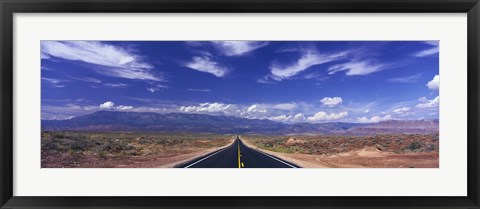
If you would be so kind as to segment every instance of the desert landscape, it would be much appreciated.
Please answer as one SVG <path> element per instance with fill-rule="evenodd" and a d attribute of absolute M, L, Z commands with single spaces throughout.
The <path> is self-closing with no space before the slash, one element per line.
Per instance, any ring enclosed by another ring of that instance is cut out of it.
<path fill-rule="evenodd" d="M 247 136 L 243 137 L 244 141 L 250 146 L 291 162 L 306 168 L 439 168 L 439 141 L 438 134 L 383 134 L 385 135 L 365 136 L 286 136 L 281 137 L 271 136 Z"/>
<path fill-rule="evenodd" d="M 138 168 L 173 167 L 187 160 L 200 156 L 224 146 L 232 142 L 234 136 L 228 135 L 200 134 L 188 134 L 176 133 L 172 134 L 156 133 L 109 133 L 75 132 L 47 131 L 42 133 L 42 168 L 76 168 L 80 167 L 97 168 Z"/>
<path fill-rule="evenodd" d="M 213 40 L 209 41 L 167 40 L 110 40 L 42 40 L 40 44 L 41 76 L 41 130 L 40 134 L 41 168 L 407 168 L 438 168 L 441 136 L 439 128 L 440 84 L 439 40 L 409 40 L 375 41 L 315 40 L 285 41 Z"/>
<path fill-rule="evenodd" d="M 308 123 L 286 124 L 267 120 L 247 119 L 232 117 L 195 114 L 167 114 L 102 111 L 66 120 L 43 121 L 43 130 L 41 139 L 42 149 L 42 167 L 47 168 L 57 167 L 72 168 L 85 167 L 116 168 L 141 167 L 177 167 L 201 158 L 228 146 L 231 147 L 235 140 L 239 140 L 249 148 L 271 155 L 302 168 L 439 168 L 439 145 L 438 120 L 394 121 L 394 120 L 368 124 L 348 123 L 322 123 L 312 124 Z M 186 132 L 168 132 L 175 129 L 183 130 Z M 210 132 L 202 134 L 202 130 Z"/>

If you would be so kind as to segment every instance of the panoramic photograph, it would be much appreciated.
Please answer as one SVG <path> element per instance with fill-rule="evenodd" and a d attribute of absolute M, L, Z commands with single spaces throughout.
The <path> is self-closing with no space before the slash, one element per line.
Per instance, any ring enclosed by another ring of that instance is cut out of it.
<path fill-rule="evenodd" d="M 42 40 L 41 45 L 41 168 L 48 168 L 312 168 L 439 168 L 439 86 L 439 40 L 404 41 L 255 41 L 233 40 L 203 41 L 92 41 Z"/>

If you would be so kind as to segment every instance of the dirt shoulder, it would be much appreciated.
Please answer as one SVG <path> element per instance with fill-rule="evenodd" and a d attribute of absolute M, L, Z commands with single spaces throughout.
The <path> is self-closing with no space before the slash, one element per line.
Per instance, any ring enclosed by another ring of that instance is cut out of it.
<path fill-rule="evenodd" d="M 439 156 L 438 152 L 430 152 L 408 153 L 397 154 L 392 152 L 384 152 L 380 151 L 374 147 L 368 147 L 354 151 L 330 155 L 323 155 L 291 153 L 283 153 L 262 149 L 254 145 L 248 138 L 245 137 L 241 139 L 246 145 L 254 149 L 257 149 L 290 162 L 294 163 L 299 166 L 305 168 L 439 168 Z"/>

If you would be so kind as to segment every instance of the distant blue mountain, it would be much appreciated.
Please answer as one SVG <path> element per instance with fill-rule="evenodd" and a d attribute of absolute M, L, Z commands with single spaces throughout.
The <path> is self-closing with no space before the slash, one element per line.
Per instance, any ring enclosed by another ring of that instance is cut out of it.
<path fill-rule="evenodd" d="M 145 112 L 126 112 L 101 111 L 81 116 L 66 120 L 42 120 L 42 131 L 98 131 L 102 132 L 109 131 L 181 132 L 193 132 L 243 134 L 320 134 L 331 135 L 335 134 L 360 135 L 366 135 L 374 133 L 433 133 L 438 132 L 438 120 L 404 121 L 388 121 L 375 124 L 342 123 L 338 122 L 332 123 L 320 123 L 314 124 L 308 123 L 286 124 L 264 119 L 250 119 L 228 116 L 215 116 L 203 114 L 192 114 L 174 113 L 164 114 Z"/>

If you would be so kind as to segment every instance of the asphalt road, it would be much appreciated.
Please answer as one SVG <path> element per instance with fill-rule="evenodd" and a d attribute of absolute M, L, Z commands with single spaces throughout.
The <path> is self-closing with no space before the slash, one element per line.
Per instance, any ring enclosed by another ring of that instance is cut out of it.
<path fill-rule="evenodd" d="M 253 149 L 248 147 L 237 137 L 237 139 L 231 145 L 227 147 L 213 152 L 192 161 L 183 166 L 185 168 L 297 168 L 298 166 L 281 159 L 262 152 Z"/>

